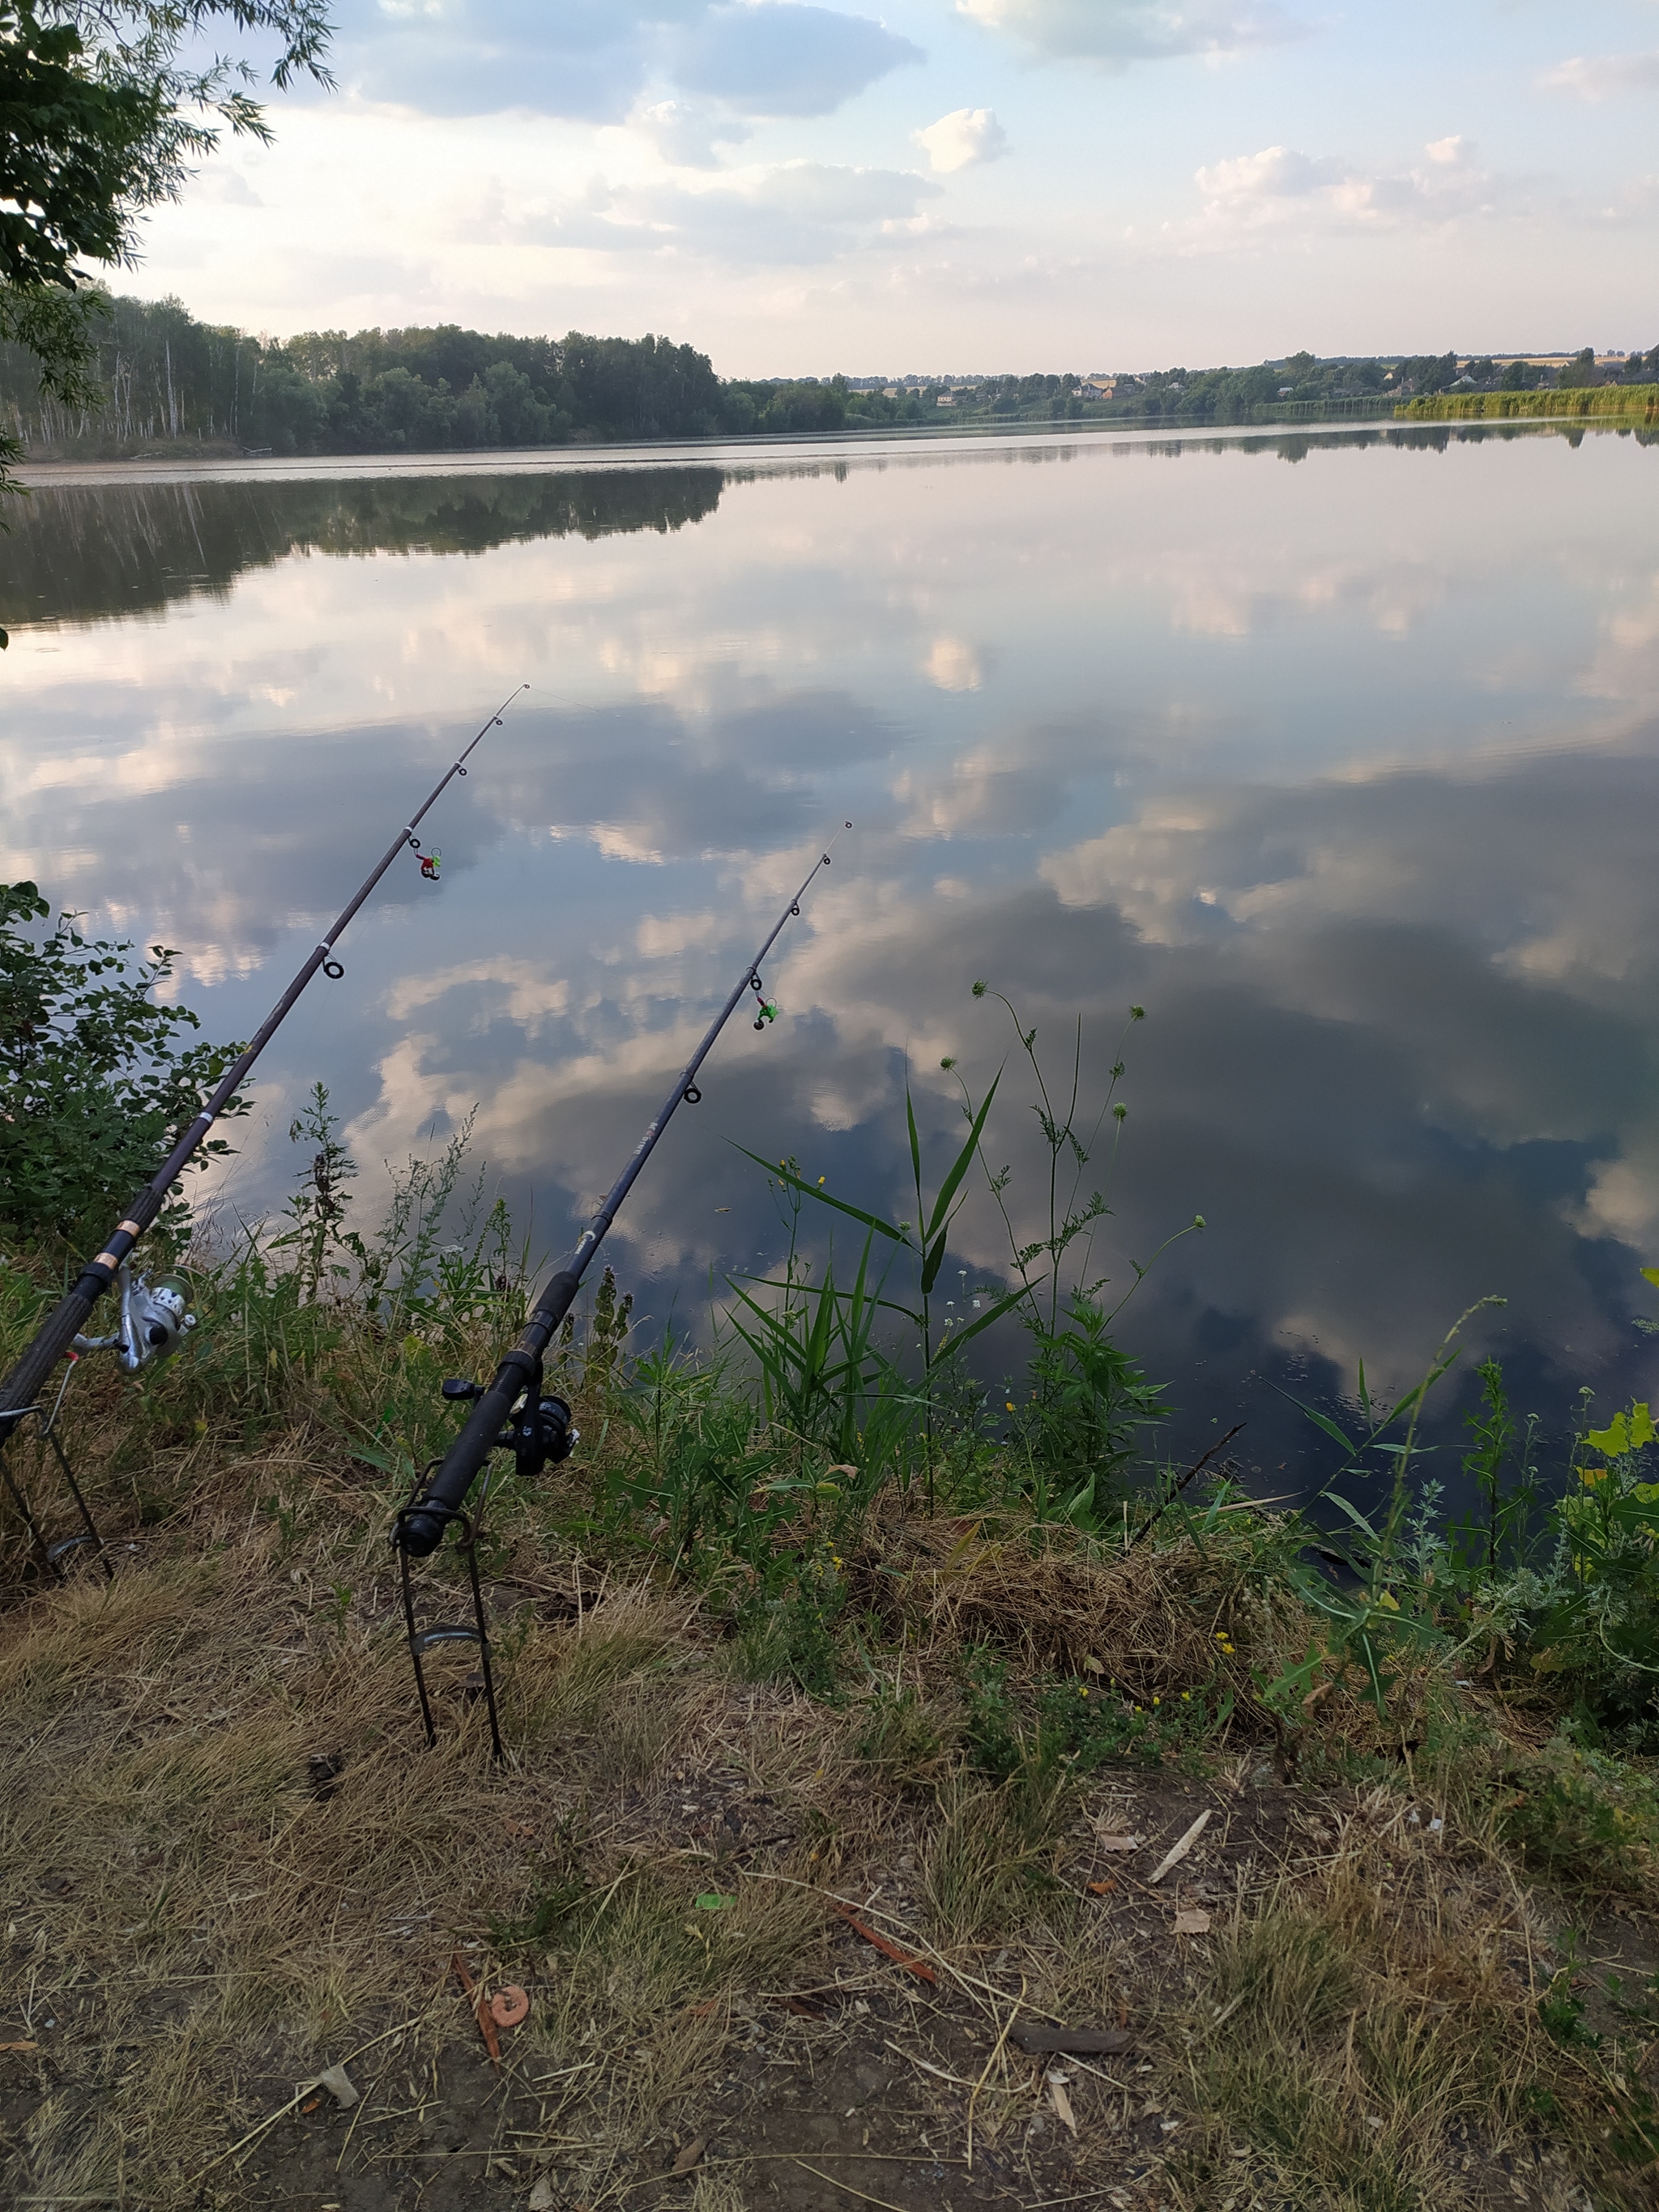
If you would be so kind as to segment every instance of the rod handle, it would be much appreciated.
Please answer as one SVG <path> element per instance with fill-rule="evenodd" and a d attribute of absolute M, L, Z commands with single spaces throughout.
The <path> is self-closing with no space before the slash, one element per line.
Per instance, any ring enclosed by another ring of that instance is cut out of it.
<path fill-rule="evenodd" d="M 100 1272 L 85 1271 L 40 1328 L 0 1389 L 0 1442 L 14 1425 L 5 1419 L 35 1403 L 55 1368 L 82 1330 L 106 1282 Z"/>
<path fill-rule="evenodd" d="M 461 1510 L 520 1396 L 537 1376 L 544 1348 L 574 1300 L 580 1281 L 580 1271 L 568 1266 L 555 1275 L 545 1287 L 519 1341 L 503 1360 L 494 1378 L 472 1405 L 469 1417 L 430 1482 L 398 1519 L 393 1542 L 412 1557 L 427 1557 L 439 1547 L 450 1521 Z"/>

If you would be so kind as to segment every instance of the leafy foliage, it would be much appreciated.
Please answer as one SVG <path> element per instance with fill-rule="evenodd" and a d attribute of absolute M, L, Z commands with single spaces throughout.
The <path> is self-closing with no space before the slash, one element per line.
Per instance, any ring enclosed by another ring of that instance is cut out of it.
<path fill-rule="evenodd" d="M 324 59 L 331 32 L 322 0 L 0 0 L 0 337 L 33 358 L 42 389 L 72 404 L 92 398 L 96 296 L 77 297 L 92 281 L 82 263 L 131 264 L 135 258 L 135 221 L 145 209 L 177 196 L 191 167 L 217 144 L 217 122 L 236 134 L 269 139 L 264 112 L 246 88 L 257 80 L 252 65 L 220 54 L 204 58 L 199 41 L 222 20 L 277 42 L 270 82 L 283 89 L 299 75 L 331 83 Z M 6 465 L 19 454 L 15 441 L 0 438 L 0 492 L 9 488 Z"/>
<path fill-rule="evenodd" d="M 1029 1323 L 1033 1348 L 1027 1372 L 1030 1388 L 1025 1408 L 1016 1408 L 1014 1425 L 1032 1463 L 1032 1489 L 1048 1508 L 1043 1514 L 1091 1528 L 1108 1519 L 1143 1452 L 1148 1431 L 1169 1416 L 1165 1386 L 1150 1382 L 1141 1366 L 1113 1341 L 1109 1333 L 1111 1316 L 1080 1289 L 1071 1294 L 1059 1327 Z"/>
<path fill-rule="evenodd" d="M 493 335 L 454 325 L 306 332 L 283 342 L 203 324 L 173 298 L 155 302 L 96 295 L 90 377 L 76 392 L 74 418 L 45 403 L 37 361 L 20 346 L 0 349 L 0 398 L 11 401 L 29 438 L 56 448 L 92 446 L 120 450 L 157 437 L 220 438 L 285 453 L 429 451 L 566 445 L 574 439 L 708 435 L 728 427 L 722 388 L 706 356 L 661 336 L 628 341 L 572 331 L 561 339 Z"/>
<path fill-rule="evenodd" d="M 1026 1770 L 1045 1774 L 1063 1770 L 1080 1778 L 1107 1765 L 1182 1765 L 1226 1723 L 1233 1710 L 1232 1693 L 1218 1683 L 1140 1701 L 1125 1693 L 1103 1671 L 1077 1680 L 1048 1676 L 1022 1698 L 1012 1684 L 1005 1657 L 988 1646 L 969 1652 L 965 1660 L 966 1734 L 975 1765 L 996 1780 L 1005 1781 Z"/>
<path fill-rule="evenodd" d="M 171 976 L 174 953 L 157 945 L 148 961 L 133 962 L 131 943 L 83 939 L 67 913 L 43 933 L 51 908 L 32 881 L 0 885 L 0 1218 L 13 1235 L 35 1240 L 101 1234 L 156 1167 L 241 1048 L 187 1041 L 201 1023 L 186 1007 L 157 1002 L 154 989 Z M 197 1163 L 229 1150 L 223 1138 L 214 1137 L 198 1152 Z M 178 1226 L 185 1208 L 176 1200 L 168 1217 Z M 246 1110 L 240 1097 L 225 1110 L 231 1115 Z"/>
<path fill-rule="evenodd" d="M 126 203 L 155 195 L 152 149 L 162 118 L 163 94 L 159 83 L 102 79 L 74 21 L 42 20 L 27 0 L 0 0 L 0 282 L 18 290 L 76 287 L 77 259 L 118 260 L 127 249 Z"/>

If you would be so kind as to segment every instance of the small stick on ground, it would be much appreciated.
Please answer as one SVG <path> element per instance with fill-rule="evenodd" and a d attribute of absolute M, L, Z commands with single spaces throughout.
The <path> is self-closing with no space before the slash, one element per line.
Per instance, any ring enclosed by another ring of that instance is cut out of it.
<path fill-rule="evenodd" d="M 904 2212 L 904 2209 L 893 2205 L 890 2201 L 876 2198 L 830 2175 L 823 2173 L 802 2159 L 796 2159 L 793 2162 L 808 2172 L 865 2203 L 882 2208 L 884 2212 Z"/>
<path fill-rule="evenodd" d="M 193 2177 L 192 2186 L 215 2168 L 248 2147 L 278 2120 L 300 2105 L 319 2085 L 315 2078 L 301 2087 L 293 2098 L 264 2119 L 228 2149 L 219 2154 Z M 429 2015 L 429 2011 L 391 2029 L 360 2045 L 339 2063 L 343 2067 L 349 2064 L 366 2051 L 419 2024 Z"/>
<path fill-rule="evenodd" d="M 1026 1984 L 1025 1978 L 1022 1976 L 1020 1996 L 1013 2003 L 985 2066 L 970 2094 L 967 2117 L 966 2163 L 970 2173 L 973 2167 L 973 2131 L 975 2112 L 978 2097 L 997 2059 L 1003 2051 L 1024 1997 Z"/>
<path fill-rule="evenodd" d="M 862 1922 L 848 1906 L 832 1899 L 832 1908 L 859 1936 L 906 1971 L 932 1984 L 937 1984 L 937 1977 L 933 1969 L 921 1960 L 908 1955 L 899 1948 Z"/>
<path fill-rule="evenodd" d="M 1154 1886 L 1188 1855 L 1212 1816 L 1207 1808 L 1201 1813 L 1170 1849 L 1148 1880 L 1148 1887 Z"/>

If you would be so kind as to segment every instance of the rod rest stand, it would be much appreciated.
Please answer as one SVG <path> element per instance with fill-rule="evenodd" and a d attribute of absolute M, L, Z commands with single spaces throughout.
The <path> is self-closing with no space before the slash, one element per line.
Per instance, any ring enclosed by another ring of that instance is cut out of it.
<path fill-rule="evenodd" d="M 422 1473 L 408 1501 L 394 1517 L 391 1540 L 398 1554 L 405 1629 L 428 1748 L 436 1746 L 436 1728 L 422 1660 L 428 1650 L 467 1642 L 477 1647 L 495 1761 L 503 1759 L 488 1625 L 478 1571 L 477 1547 L 489 1486 L 488 1471 L 473 1514 L 428 1496 L 429 1479 L 442 1461 L 433 1461 Z M 547 1466 L 568 1457 L 579 1438 L 567 1401 L 542 1394 L 542 1369 L 538 1361 L 528 1389 L 495 1441 L 494 1449 L 513 1452 L 519 1474 L 532 1480 Z M 441 1622 L 425 1628 L 416 1627 L 410 1555 L 436 1553 L 451 1527 L 459 1530 L 460 1551 L 466 1560 L 473 1620 Z M 484 1387 L 464 1377 L 444 1380 L 440 1393 L 446 1402 L 472 1402 L 484 1395 Z M 442 1525 L 436 1545 L 424 1540 L 434 1520 Z M 423 1541 L 412 1543 L 409 1537 L 418 1521 Z"/>
<path fill-rule="evenodd" d="M 440 1514 L 447 1525 L 459 1528 L 461 1552 L 466 1561 L 472 1607 L 472 1622 L 443 1622 L 422 1630 L 416 1626 L 410 1549 L 400 1539 L 406 1520 L 416 1508 L 415 1497 L 395 1517 L 392 1539 L 399 1554 L 402 1595 L 407 1640 L 428 1748 L 435 1747 L 436 1730 L 423 1662 L 425 1654 L 434 1648 L 465 1642 L 477 1646 L 495 1762 L 503 1758 L 493 1674 L 490 1644 L 477 1567 L 477 1525 L 463 1509 L 428 1506 L 422 1510 Z"/>
<path fill-rule="evenodd" d="M 8 1442 L 30 1418 L 38 1422 L 40 1440 L 52 1450 L 82 1524 L 81 1531 L 54 1541 L 47 1540 L 31 1508 L 26 1493 L 12 1473 L 8 1456 L 0 1460 L 6 1489 L 22 1519 L 34 1554 L 60 1583 L 68 1580 L 64 1563 L 84 1550 L 95 1554 L 107 1580 L 113 1580 L 113 1571 L 102 1537 L 56 1432 L 58 1406 L 48 1415 L 38 1403 L 0 1413 L 0 1443 Z"/>

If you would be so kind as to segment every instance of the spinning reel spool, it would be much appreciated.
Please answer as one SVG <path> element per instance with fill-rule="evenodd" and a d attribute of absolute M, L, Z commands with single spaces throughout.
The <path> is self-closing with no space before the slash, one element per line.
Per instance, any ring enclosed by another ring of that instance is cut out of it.
<path fill-rule="evenodd" d="M 165 1274 L 152 1283 L 147 1274 L 134 1275 L 125 1261 L 117 1268 L 119 1293 L 119 1326 L 112 1334 L 97 1339 L 77 1334 L 72 1343 L 76 1352 L 117 1349 L 123 1370 L 130 1374 L 170 1355 L 197 1325 L 197 1317 L 188 1311 L 189 1287 L 180 1275 Z"/>
<path fill-rule="evenodd" d="M 198 1323 L 188 1310 L 189 1285 L 180 1275 L 169 1273 L 153 1280 L 123 1261 L 116 1270 L 119 1292 L 119 1322 L 114 1334 L 95 1338 L 77 1334 L 72 1340 L 71 1358 L 106 1350 L 116 1350 L 122 1370 L 131 1375 L 171 1355 Z M 7 1465 L 3 1468 L 5 1485 L 24 1522 L 36 1556 L 60 1582 L 66 1578 L 65 1565 L 77 1551 L 89 1550 L 99 1557 L 107 1577 L 112 1571 L 102 1539 L 56 1430 L 74 1367 L 72 1364 L 49 1412 L 39 1402 L 6 1412 L 4 1437 L 18 1433 L 27 1420 L 35 1420 L 40 1442 L 51 1449 L 82 1523 L 81 1532 L 55 1541 L 48 1540 L 38 1522 L 24 1492 Z"/>

